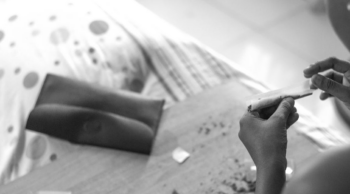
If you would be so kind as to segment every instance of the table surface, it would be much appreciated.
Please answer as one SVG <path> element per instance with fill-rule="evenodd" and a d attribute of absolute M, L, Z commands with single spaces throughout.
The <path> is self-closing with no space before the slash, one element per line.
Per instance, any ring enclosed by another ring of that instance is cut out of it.
<path fill-rule="evenodd" d="M 20 194 L 46 190 L 55 191 L 70 191 L 74 194 L 119 193 L 141 193 L 145 194 L 166 193 L 172 194 L 193 193 L 232 193 L 232 187 L 228 184 L 241 169 L 245 160 L 250 160 L 248 153 L 238 138 L 239 120 L 246 108 L 243 102 L 245 98 L 253 93 L 237 81 L 232 81 L 192 97 L 164 111 L 152 152 L 150 156 L 121 151 L 88 146 L 74 145 L 74 149 L 54 162 L 35 170 L 27 175 L 1 187 L 0 193 Z M 294 161 L 296 167 L 300 165 L 305 161 L 318 153 L 318 148 L 303 136 L 296 133 L 292 126 L 288 131 L 289 143 L 287 153 L 287 158 Z M 172 151 L 179 146 L 191 154 L 190 158 L 182 164 L 175 162 L 172 157 Z"/>

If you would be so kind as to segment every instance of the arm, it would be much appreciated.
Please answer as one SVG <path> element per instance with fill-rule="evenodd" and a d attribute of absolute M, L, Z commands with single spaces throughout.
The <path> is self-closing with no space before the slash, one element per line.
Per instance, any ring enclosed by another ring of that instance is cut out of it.
<path fill-rule="evenodd" d="M 293 177 L 288 183 L 285 188 L 283 194 L 350 194 L 350 189 L 348 181 L 347 181 L 350 176 L 350 170 L 349 166 L 350 160 L 350 145 L 341 146 L 326 151 L 305 163 L 301 166 Z"/>
<path fill-rule="evenodd" d="M 298 120 L 299 117 L 294 106 L 294 100 L 291 98 L 286 98 L 277 107 L 273 107 L 260 111 L 258 117 L 248 112 L 244 115 L 240 121 L 240 128 L 239 137 L 247 149 L 257 167 L 257 173 L 256 194 L 280 194 L 284 186 L 285 180 L 285 171 L 287 164 L 286 159 L 287 137 L 287 129 Z"/>
<path fill-rule="evenodd" d="M 259 112 L 259 118 L 247 112 L 242 118 L 240 122 L 240 131 L 239 135 L 241 140 L 247 149 L 257 167 L 257 175 L 256 194 L 280 194 L 285 184 L 285 176 L 284 171 L 286 167 L 287 134 L 286 129 L 299 119 L 294 106 L 294 101 L 291 99 L 286 99 L 281 102 L 276 110 L 270 108 L 263 112 Z M 304 70 L 304 74 L 306 78 L 312 78 L 313 89 L 319 88 L 324 91 L 320 97 L 322 101 L 333 96 L 344 102 L 344 103 L 350 110 L 350 63 L 334 58 L 318 62 Z M 318 74 L 328 70 L 332 70 L 324 75 Z"/>
<path fill-rule="evenodd" d="M 285 182 L 285 166 L 281 160 L 281 162 L 277 160 L 275 161 L 267 162 L 266 164 L 257 168 L 257 176 L 256 189 L 256 193 L 254 194 L 280 194 L 284 186 Z"/>

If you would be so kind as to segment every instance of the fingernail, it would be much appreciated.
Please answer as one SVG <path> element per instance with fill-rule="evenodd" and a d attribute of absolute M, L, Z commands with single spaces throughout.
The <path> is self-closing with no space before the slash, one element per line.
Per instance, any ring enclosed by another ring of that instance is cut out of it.
<path fill-rule="evenodd" d="M 313 64 L 309 65 L 306 69 L 303 70 L 304 76 L 304 77 L 309 78 L 310 75 L 308 73 L 309 69 L 312 68 Z"/>
<path fill-rule="evenodd" d="M 291 97 L 287 97 L 286 99 L 285 97 L 285 101 L 286 101 L 292 106 L 293 105 L 294 99 Z"/>
<path fill-rule="evenodd" d="M 348 71 L 344 73 L 344 77 L 348 79 L 349 81 L 350 79 L 350 71 Z"/>
<path fill-rule="evenodd" d="M 291 97 L 287 97 L 286 100 L 291 101 L 295 100 Z"/>
<path fill-rule="evenodd" d="M 312 79 L 309 79 L 309 88 L 312 89 L 317 89 L 317 87 L 312 83 Z"/>

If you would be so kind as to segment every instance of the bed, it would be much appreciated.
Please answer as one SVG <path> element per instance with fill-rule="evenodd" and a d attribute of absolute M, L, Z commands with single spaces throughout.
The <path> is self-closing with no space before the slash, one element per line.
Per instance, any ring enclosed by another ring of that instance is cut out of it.
<path fill-rule="evenodd" d="M 69 147 L 60 145 L 55 139 L 49 136 L 31 131 L 25 128 L 28 117 L 35 104 L 45 77 L 49 73 L 109 88 L 111 90 L 128 90 L 148 97 L 166 99 L 165 108 L 205 90 L 230 81 L 235 80 L 256 93 L 267 91 L 271 89 L 263 83 L 244 72 L 240 66 L 229 61 L 219 54 L 165 22 L 133 0 L 100 0 L 96 1 L 64 0 L 57 1 L 37 0 L 26 1 L 22 0 L 1 0 L 0 5 L 0 106 L 1 110 L 0 121 L 0 183 L 5 184 L 30 172 L 34 169 L 55 161 L 62 155 L 69 152 Z M 349 142 L 335 131 L 324 125 L 305 109 L 299 106 L 300 118 L 297 124 L 298 132 L 304 135 L 323 149 Z"/>

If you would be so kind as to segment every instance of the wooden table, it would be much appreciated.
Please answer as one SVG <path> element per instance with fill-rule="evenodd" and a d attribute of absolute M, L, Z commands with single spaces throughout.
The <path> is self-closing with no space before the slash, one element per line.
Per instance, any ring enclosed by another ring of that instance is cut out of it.
<path fill-rule="evenodd" d="M 38 169 L 23 177 L 0 188 L 0 193 L 9 194 L 21 194 L 45 190 L 62 191 L 71 191 L 76 194 L 116 193 L 120 194 L 129 193 L 154 194 L 158 193 L 171 194 L 220 193 L 232 193 L 232 189 L 227 183 L 239 169 L 243 161 L 250 158 L 246 150 L 238 138 L 239 120 L 246 108 L 243 102 L 244 98 L 253 93 L 236 81 L 214 88 L 191 98 L 168 109 L 164 112 L 151 156 L 95 147 L 74 145 L 74 151 L 59 158 L 54 162 Z M 288 132 L 289 137 L 288 158 L 293 160 L 297 166 L 307 159 L 318 153 L 317 148 L 305 138 L 294 131 L 292 126 Z M 181 147 L 191 153 L 190 159 L 180 165 L 172 159 L 171 153 L 177 147 Z"/>

